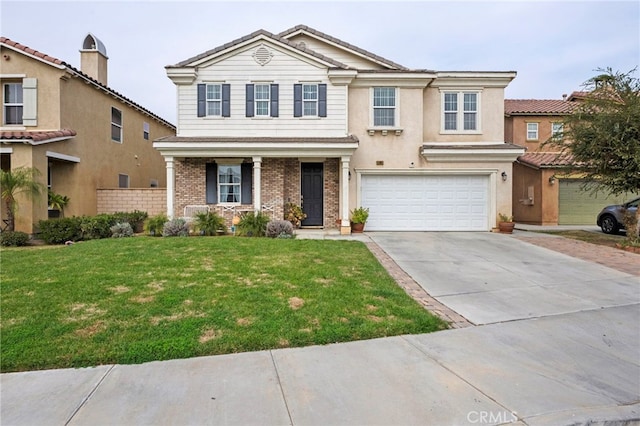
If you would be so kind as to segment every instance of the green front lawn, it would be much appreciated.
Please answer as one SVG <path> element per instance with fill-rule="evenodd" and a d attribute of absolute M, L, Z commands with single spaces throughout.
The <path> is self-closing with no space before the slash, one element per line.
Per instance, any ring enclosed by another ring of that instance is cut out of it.
<path fill-rule="evenodd" d="M 1 372 L 71 367 L 81 367 L 114 363 L 122 364 L 347 341 L 403 334 L 424 333 L 446 328 L 447 324 L 426 311 L 399 288 L 362 242 L 352 241 L 299 240 L 216 237 L 161 238 L 135 237 L 88 241 L 69 246 L 54 246 L 2 249 L 0 274 L 1 296 L 1 351 L 0 368 Z"/>

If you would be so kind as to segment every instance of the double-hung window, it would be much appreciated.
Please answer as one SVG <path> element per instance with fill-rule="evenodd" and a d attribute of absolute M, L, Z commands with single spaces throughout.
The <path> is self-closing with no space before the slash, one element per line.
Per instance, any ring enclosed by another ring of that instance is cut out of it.
<path fill-rule="evenodd" d="M 393 87 L 373 87 L 373 125 L 376 127 L 394 127 L 396 124 L 396 89 Z"/>
<path fill-rule="evenodd" d="M 197 85 L 197 117 L 204 117 L 209 116 L 212 117 L 230 117 L 230 85 L 221 83 L 202 83 Z"/>
<path fill-rule="evenodd" d="M 222 88 L 221 84 L 206 84 L 206 115 L 211 116 L 221 116 L 222 110 Z"/>
<path fill-rule="evenodd" d="M 479 94 L 476 92 L 443 92 L 443 123 L 442 127 L 445 132 L 474 132 L 479 131 Z"/>
<path fill-rule="evenodd" d="M 268 84 L 260 83 L 258 84 L 246 84 L 246 117 L 278 117 L 279 113 L 279 84 Z"/>
<path fill-rule="evenodd" d="M 561 140 L 563 137 L 563 123 L 559 122 L 556 122 L 552 123 L 552 139 L 557 140 Z"/>
<path fill-rule="evenodd" d="M 114 107 L 111 107 L 111 139 L 115 142 L 122 143 L 122 111 L 121 111 Z"/>
<path fill-rule="evenodd" d="M 240 203 L 241 199 L 241 167 L 239 163 L 234 165 L 220 165 L 218 168 L 218 185 L 219 203 Z"/>
<path fill-rule="evenodd" d="M 527 123 L 527 140 L 538 140 L 538 123 Z"/>
<path fill-rule="evenodd" d="M 269 84 L 255 84 L 255 117 L 266 117 L 270 116 L 270 111 L 269 107 L 270 101 L 270 88 Z"/>
<path fill-rule="evenodd" d="M 23 124 L 23 88 L 22 83 L 5 83 L 3 86 L 3 106 L 4 124 L 10 125 Z"/>
<path fill-rule="evenodd" d="M 294 117 L 327 117 L 327 84 L 301 83 L 298 84 L 294 84 Z"/>

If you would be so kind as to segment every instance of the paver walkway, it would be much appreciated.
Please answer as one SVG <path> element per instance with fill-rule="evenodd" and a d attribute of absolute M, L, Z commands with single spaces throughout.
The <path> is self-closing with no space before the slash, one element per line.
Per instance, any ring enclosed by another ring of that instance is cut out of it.
<path fill-rule="evenodd" d="M 521 234 L 514 234 L 515 237 L 523 241 L 581 259 L 598 263 L 605 266 L 633 275 L 640 276 L 640 254 L 625 251 L 620 249 L 562 237 L 550 236 L 540 236 Z"/>

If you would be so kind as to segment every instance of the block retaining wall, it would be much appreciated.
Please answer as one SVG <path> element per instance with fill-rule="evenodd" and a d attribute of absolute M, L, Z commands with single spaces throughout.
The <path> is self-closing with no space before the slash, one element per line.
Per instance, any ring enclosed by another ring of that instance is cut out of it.
<path fill-rule="evenodd" d="M 162 213 L 166 213 L 167 197 L 166 192 L 166 188 L 114 188 L 112 189 L 97 189 L 97 213 L 130 212 L 136 210 L 147 212 L 150 217 Z"/>

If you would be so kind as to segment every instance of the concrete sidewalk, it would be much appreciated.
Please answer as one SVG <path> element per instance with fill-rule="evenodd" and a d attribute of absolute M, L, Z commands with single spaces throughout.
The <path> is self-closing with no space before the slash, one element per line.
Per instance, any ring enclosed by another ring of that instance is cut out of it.
<path fill-rule="evenodd" d="M 533 425 L 640 424 L 640 280 L 637 276 L 521 241 L 516 233 L 510 236 L 490 233 L 374 233 L 357 237 L 374 242 L 433 297 L 477 325 L 424 335 L 395 337 L 322 346 L 276 350 L 130 365 L 108 365 L 95 368 L 0 374 L 1 425 L 120 425 L 247 424 L 387 425 L 414 424 L 443 425 L 511 423 Z"/>

